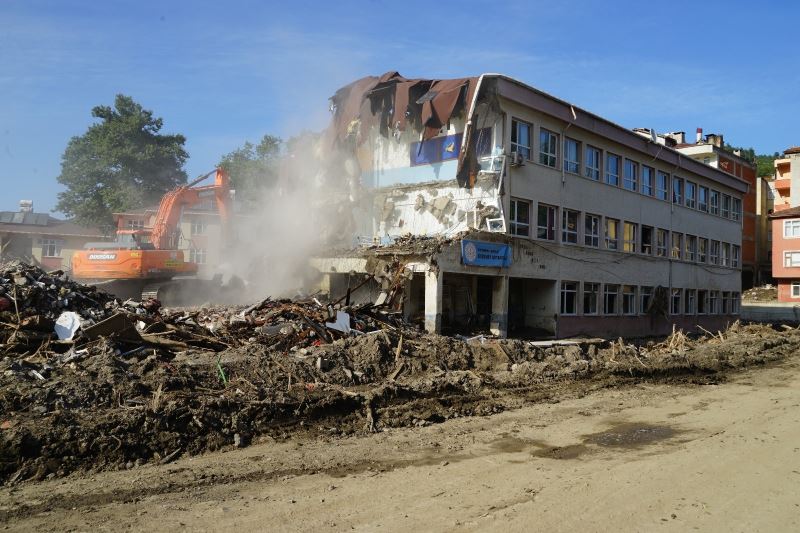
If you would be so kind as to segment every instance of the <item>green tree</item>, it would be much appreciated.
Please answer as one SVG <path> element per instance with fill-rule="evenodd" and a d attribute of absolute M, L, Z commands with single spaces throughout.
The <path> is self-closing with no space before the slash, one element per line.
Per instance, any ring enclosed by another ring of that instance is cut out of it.
<path fill-rule="evenodd" d="M 179 134 L 171 135 L 159 134 L 164 120 L 154 117 L 152 111 L 144 109 L 130 97 L 120 94 L 115 97 L 114 107 L 100 106 L 92 108 L 92 116 L 101 120 L 90 126 L 84 135 L 73 137 L 69 142 L 62 157 L 61 173 L 57 179 L 67 189 L 59 194 L 56 209 L 80 223 L 107 226 L 113 225 L 112 213 L 131 209 L 158 202 L 165 192 L 186 182 L 187 177 L 183 167 L 188 155 L 184 148 L 185 137 Z"/>
<path fill-rule="evenodd" d="M 283 142 L 279 137 L 265 134 L 257 145 L 247 142 L 241 147 L 223 156 L 219 165 L 227 171 L 230 176 L 232 185 L 237 192 L 237 196 L 245 208 L 252 208 L 256 206 L 263 192 L 275 186 L 277 181 Z"/>
<path fill-rule="evenodd" d="M 737 150 L 741 151 L 741 158 L 757 165 L 756 175 L 760 177 L 774 175 L 774 160 L 780 157 L 780 153 L 776 152 L 772 155 L 766 154 L 756 154 L 754 149 L 752 148 L 735 147 L 726 143 L 724 149 L 732 153 Z"/>

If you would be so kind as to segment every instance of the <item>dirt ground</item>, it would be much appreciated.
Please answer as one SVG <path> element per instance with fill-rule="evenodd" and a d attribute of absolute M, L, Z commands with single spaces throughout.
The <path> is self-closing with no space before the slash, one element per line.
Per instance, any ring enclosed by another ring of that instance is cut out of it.
<path fill-rule="evenodd" d="M 72 476 L 0 489 L 0 514 L 6 529 L 24 531 L 63 530 L 272 530 L 373 530 L 648 531 L 796 531 L 800 526 L 800 358 L 796 356 L 761 367 L 753 367 L 704 384 L 668 380 L 570 389 L 542 404 L 519 398 L 519 405 L 499 414 L 452 419 L 423 427 L 389 428 L 372 435 L 274 441 L 268 438 L 249 447 L 185 458 L 168 465 L 146 465 L 129 470 Z"/>

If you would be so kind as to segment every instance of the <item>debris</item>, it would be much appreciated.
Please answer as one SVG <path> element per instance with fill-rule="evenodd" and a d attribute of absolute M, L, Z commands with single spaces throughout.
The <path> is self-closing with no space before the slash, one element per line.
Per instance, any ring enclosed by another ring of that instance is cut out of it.
<path fill-rule="evenodd" d="M 68 311 L 64 311 L 58 318 L 55 323 L 54 330 L 60 340 L 72 340 L 75 334 L 81 326 L 80 315 L 74 312 Z"/>

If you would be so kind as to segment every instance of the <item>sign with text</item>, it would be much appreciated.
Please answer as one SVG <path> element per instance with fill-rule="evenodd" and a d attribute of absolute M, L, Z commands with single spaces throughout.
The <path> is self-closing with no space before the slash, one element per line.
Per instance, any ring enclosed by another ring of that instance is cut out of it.
<path fill-rule="evenodd" d="M 461 244 L 461 251 L 462 261 L 465 265 L 489 267 L 509 267 L 511 264 L 511 250 L 510 245 L 506 244 L 462 239 Z"/>

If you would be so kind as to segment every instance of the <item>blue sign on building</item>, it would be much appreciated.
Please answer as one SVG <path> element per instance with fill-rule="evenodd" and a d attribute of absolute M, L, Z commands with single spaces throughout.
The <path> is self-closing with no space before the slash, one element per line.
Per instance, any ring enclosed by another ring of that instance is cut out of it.
<path fill-rule="evenodd" d="M 490 267 L 509 267 L 511 264 L 511 247 L 507 244 L 462 239 L 461 244 L 461 250 L 462 262 L 466 265 Z"/>

